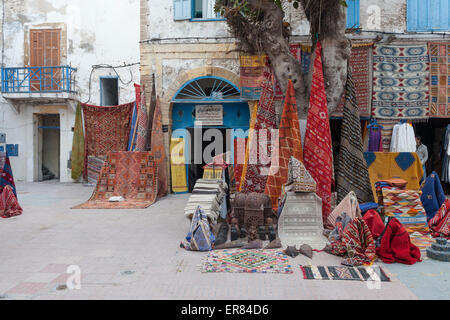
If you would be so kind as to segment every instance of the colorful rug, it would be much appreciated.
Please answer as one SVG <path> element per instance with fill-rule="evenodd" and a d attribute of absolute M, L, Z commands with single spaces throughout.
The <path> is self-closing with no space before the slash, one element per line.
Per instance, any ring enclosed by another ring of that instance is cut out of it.
<path fill-rule="evenodd" d="M 432 245 L 435 241 L 431 235 L 429 234 L 422 234 L 419 232 L 414 232 L 410 234 L 409 234 L 411 242 L 420 249 L 422 257 L 423 258 L 427 257 L 426 256 L 426 249 Z"/>
<path fill-rule="evenodd" d="M 330 124 L 328 114 L 326 95 L 325 91 L 322 64 L 321 49 L 321 45 L 318 41 L 316 48 L 316 56 L 312 81 L 310 104 L 307 121 L 307 127 L 305 135 L 304 151 L 303 149 L 305 167 L 317 183 L 317 194 L 322 200 L 323 221 L 326 222 L 328 216 L 331 211 L 331 198 L 332 170 L 333 165 L 332 156 L 332 150 Z"/>
<path fill-rule="evenodd" d="M 185 142 L 183 138 L 171 138 L 170 151 L 171 170 L 171 174 L 172 182 L 171 180 L 172 188 L 173 193 L 183 193 L 188 192 L 185 157 Z"/>
<path fill-rule="evenodd" d="M 126 151 L 128 147 L 128 142 L 131 128 L 132 112 L 134 106 L 134 102 L 127 104 L 109 107 L 105 107 L 83 104 L 82 105 L 84 117 L 85 133 L 84 177 L 87 178 L 87 160 L 88 156 L 106 156 L 109 152 L 122 151 Z"/>
<path fill-rule="evenodd" d="M 246 100 L 259 100 L 261 93 L 261 85 L 264 79 L 264 71 L 267 59 L 266 55 L 257 56 L 253 55 L 240 55 L 240 77 L 241 95 L 241 99 Z"/>
<path fill-rule="evenodd" d="M 375 202 L 378 202 L 378 197 L 376 191 L 375 183 L 379 181 L 387 180 L 395 178 L 406 180 L 408 182 L 407 189 L 412 190 L 420 190 L 420 181 L 423 175 L 423 169 L 417 154 L 415 153 L 399 153 L 377 152 L 365 152 L 364 156 L 368 167 L 372 190 L 374 196 Z"/>
<path fill-rule="evenodd" d="M 145 91 L 145 87 L 146 86 L 142 85 L 140 91 L 140 98 L 138 118 L 137 120 L 136 141 L 134 151 L 139 151 L 143 152 L 146 151 L 147 136 L 149 131 L 148 124 L 149 120 L 147 108 Z"/>
<path fill-rule="evenodd" d="M 383 201 L 385 217 L 396 217 L 409 233 L 416 232 L 424 233 L 428 232 L 427 216 L 420 200 L 421 191 L 411 190 L 397 190 L 384 188 L 382 189 L 383 197 Z"/>
<path fill-rule="evenodd" d="M 374 47 L 373 54 L 374 69 L 373 80 L 373 90 L 372 117 L 390 119 L 396 118 L 409 119 L 427 119 L 429 116 L 429 86 L 428 81 L 429 77 L 428 66 L 429 59 L 428 55 L 427 44 L 417 44 L 387 45 L 379 44 Z"/>
<path fill-rule="evenodd" d="M 370 65 L 372 46 L 359 46 L 357 47 L 352 47 L 351 56 L 349 62 L 352 71 L 353 81 L 354 83 L 353 90 L 355 98 L 355 103 L 358 108 L 359 115 L 360 117 L 369 118 L 371 114 L 371 91 L 372 89 Z M 331 117 L 344 117 L 344 106 L 346 99 L 344 95 L 340 103 L 336 109 L 331 115 Z"/>
<path fill-rule="evenodd" d="M 149 152 L 110 152 L 102 168 L 98 182 L 92 196 L 86 203 L 73 207 L 73 209 L 141 209 L 146 208 L 153 204 L 156 200 L 157 192 L 157 168 L 155 163 L 153 154 Z M 109 198 L 122 196 L 125 200 L 121 202 L 110 202 Z"/>
<path fill-rule="evenodd" d="M 99 157 L 89 156 L 88 159 L 87 164 L 88 168 L 87 169 L 88 183 L 95 185 L 97 182 L 100 175 L 100 173 L 104 163 L 104 157 Z"/>
<path fill-rule="evenodd" d="M 449 77 L 450 73 L 450 43 L 429 43 L 430 73 L 430 117 L 446 118 L 450 118 L 450 81 Z"/>
<path fill-rule="evenodd" d="M 245 160 L 245 151 L 247 147 L 248 138 L 235 138 L 234 141 L 234 174 L 236 187 L 236 191 L 239 191 L 241 182 L 242 174 L 243 169 Z"/>
<path fill-rule="evenodd" d="M 152 138 L 151 141 L 151 151 L 154 156 L 154 160 L 156 164 L 158 171 L 158 197 L 164 197 L 168 192 L 167 162 L 165 150 L 164 145 L 164 136 L 162 128 L 162 114 L 161 110 L 159 97 L 157 97 L 156 105 L 155 107 L 151 133 Z"/>
<path fill-rule="evenodd" d="M 343 111 L 344 118 L 342 123 L 340 145 L 338 161 L 336 173 L 336 179 L 337 203 L 340 203 L 352 190 L 360 203 L 373 202 L 373 197 L 367 165 L 364 158 L 363 151 L 363 146 L 361 134 L 361 125 L 357 102 L 356 101 L 355 88 L 352 77 L 351 71 L 349 69 L 345 92 L 345 98 L 346 102 Z"/>
<path fill-rule="evenodd" d="M 270 197 L 273 210 L 277 211 L 278 207 L 278 200 L 281 194 L 282 186 L 287 183 L 290 158 L 293 157 L 298 160 L 303 161 L 303 152 L 301 142 L 300 130 L 294 88 L 291 80 L 289 79 L 283 111 L 280 123 L 278 139 L 272 149 L 271 167 L 270 168 L 265 189 L 265 193 Z"/>
<path fill-rule="evenodd" d="M 22 214 L 23 210 L 19 204 L 17 199 L 10 185 L 6 185 L 3 189 L 0 194 L 0 216 L 3 218 L 7 218 L 15 216 Z"/>
<path fill-rule="evenodd" d="M 229 250 L 211 251 L 205 261 L 202 268 L 202 273 L 213 272 L 240 273 L 277 273 L 288 274 L 293 273 L 292 267 L 289 263 L 289 259 L 283 252 L 275 250 L 256 250 L 230 249 Z"/>
<path fill-rule="evenodd" d="M 300 266 L 303 275 L 303 279 L 312 280 L 343 280 L 366 281 L 374 281 L 391 282 L 390 278 L 386 274 L 382 267 L 378 266 L 364 267 L 331 266 Z"/>
<path fill-rule="evenodd" d="M 84 162 L 85 145 L 83 128 L 82 109 L 80 104 L 77 105 L 76 113 L 74 129 L 72 149 L 71 158 L 71 178 L 77 181 L 83 172 Z"/>
<path fill-rule="evenodd" d="M 17 197 L 17 195 L 13 174 L 12 169 L 9 158 L 6 152 L 0 152 L 0 193 L 2 192 L 5 187 L 9 185 L 11 188 L 15 196 Z"/>
<path fill-rule="evenodd" d="M 249 140 L 243 172 L 244 179 L 241 183 L 241 192 L 248 193 L 254 192 L 263 193 L 265 189 L 271 158 L 271 130 L 276 128 L 276 113 L 274 105 L 274 94 L 270 82 L 264 81 L 262 89 L 262 93 L 256 109 L 256 113 L 252 114 L 251 125 L 249 135 Z"/>

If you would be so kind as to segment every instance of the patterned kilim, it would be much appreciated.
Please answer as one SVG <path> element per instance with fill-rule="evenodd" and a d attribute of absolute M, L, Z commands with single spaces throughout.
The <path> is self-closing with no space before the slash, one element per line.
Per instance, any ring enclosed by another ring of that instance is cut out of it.
<path fill-rule="evenodd" d="M 369 118 L 371 114 L 371 88 L 372 90 L 371 77 L 370 62 L 372 46 L 360 46 L 352 48 L 350 60 L 350 65 L 352 72 L 354 84 L 354 92 L 356 100 L 355 102 L 358 107 L 359 115 L 361 117 Z M 333 117 L 344 117 L 344 104 L 346 100 L 345 96 L 344 96 L 335 111 L 330 115 Z"/>
<path fill-rule="evenodd" d="M 7 218 L 15 216 L 22 214 L 22 209 L 18 202 L 18 201 L 10 185 L 6 185 L 3 189 L 0 194 L 0 216 L 3 218 Z"/>
<path fill-rule="evenodd" d="M 6 152 L 0 152 L 0 193 L 2 192 L 5 187 L 9 185 L 11 188 L 15 196 L 17 197 L 17 194 L 14 180 L 13 175 L 12 169 L 9 158 Z"/>
<path fill-rule="evenodd" d="M 402 179 L 407 181 L 407 188 L 411 190 L 420 190 L 420 181 L 423 175 L 423 169 L 417 154 L 415 153 L 366 152 L 364 155 L 368 167 L 372 190 L 376 202 L 378 202 L 378 197 L 375 184 L 379 181 L 382 181 L 397 178 Z"/>
<path fill-rule="evenodd" d="M 400 121 L 398 120 L 380 119 L 376 122 L 383 127 L 381 130 L 382 147 L 384 152 L 390 152 L 390 149 L 393 131 L 394 126 Z"/>
<path fill-rule="evenodd" d="M 251 55 L 241 55 L 240 58 L 240 77 L 241 95 L 241 99 L 246 100 L 259 100 L 261 93 L 261 85 L 264 79 L 264 71 L 267 59 L 266 55 L 257 56 Z"/>
<path fill-rule="evenodd" d="M 155 106 L 153 122 L 151 129 L 151 151 L 154 156 L 154 158 L 158 171 L 158 197 L 163 197 L 167 195 L 168 189 L 167 165 L 164 144 L 164 139 L 162 127 L 162 116 L 159 97 L 157 97 L 156 106 Z"/>
<path fill-rule="evenodd" d="M 135 151 L 146 151 L 147 136 L 149 130 L 148 126 L 149 118 L 147 108 L 145 92 L 145 86 L 143 85 L 141 86 L 140 97 L 139 110 L 138 115 L 136 135 L 136 142 Z"/>
<path fill-rule="evenodd" d="M 83 124 L 81 106 L 79 103 L 76 110 L 76 115 L 74 129 L 72 149 L 71 158 L 71 166 L 72 164 L 71 173 L 71 178 L 77 181 L 83 172 L 85 147 L 83 128 Z"/>
<path fill-rule="evenodd" d="M 202 178 L 204 179 L 221 180 L 223 176 L 223 168 L 221 167 L 211 167 L 207 166 L 209 167 L 205 167 L 203 172 L 203 176 Z"/>
<path fill-rule="evenodd" d="M 87 164 L 88 168 L 87 169 L 88 183 L 95 185 L 97 182 L 102 168 L 104 163 L 104 159 L 103 157 L 99 157 L 89 156 L 88 159 Z"/>
<path fill-rule="evenodd" d="M 363 146 L 361 134 L 361 125 L 356 100 L 355 89 L 351 72 L 349 69 L 345 92 L 345 97 L 346 101 L 343 112 L 344 117 L 341 129 L 341 134 L 340 147 L 337 168 L 336 186 L 337 196 L 337 202 L 339 203 L 346 197 L 349 192 L 354 191 L 359 202 L 364 203 L 369 202 L 373 202 L 373 197 L 367 165 L 363 153 Z"/>
<path fill-rule="evenodd" d="M 448 43 L 429 43 L 430 73 L 430 117 L 446 118 L 450 118 L 450 43 Z"/>
<path fill-rule="evenodd" d="M 378 266 L 364 267 L 331 266 L 330 266 L 300 266 L 304 279 L 311 280 L 344 280 L 367 281 L 374 281 L 391 282 L 390 278 L 387 276 L 382 267 Z"/>
<path fill-rule="evenodd" d="M 247 145 L 248 138 L 235 138 L 234 141 L 234 175 L 235 179 L 236 189 L 238 191 L 240 190 L 240 186 L 242 175 L 243 168 L 245 160 L 245 152 Z"/>
<path fill-rule="evenodd" d="M 146 208 L 155 202 L 157 194 L 157 168 L 154 159 L 153 154 L 149 152 L 110 152 L 103 166 L 94 192 L 89 201 L 72 209 L 141 209 Z M 109 198 L 121 196 L 126 200 L 121 202 L 109 202 Z"/>
<path fill-rule="evenodd" d="M 424 233 L 428 232 L 428 227 L 426 213 L 420 200 L 421 191 L 413 190 L 397 190 L 382 188 L 383 197 L 383 201 L 385 216 L 388 217 L 396 217 L 409 233 L 415 232 L 416 231 Z"/>
<path fill-rule="evenodd" d="M 294 273 L 287 257 L 283 252 L 275 250 L 254 250 L 228 249 L 230 250 L 211 251 L 203 264 L 202 272 L 216 272 L 239 273 L 280 273 L 287 274 Z"/>
<path fill-rule="evenodd" d="M 128 147 L 128 142 L 131 128 L 132 112 L 134 106 L 134 102 L 128 104 L 109 107 L 104 107 L 82 104 L 84 116 L 85 132 L 85 155 L 84 178 L 87 179 L 87 156 L 106 156 L 109 152 L 120 151 L 126 151 Z"/>
<path fill-rule="evenodd" d="M 435 241 L 431 235 L 429 234 L 422 234 L 419 232 L 414 232 L 409 235 L 410 237 L 411 242 L 420 249 L 421 253 L 422 259 L 426 257 L 426 249 L 432 245 Z"/>
<path fill-rule="evenodd" d="M 187 181 L 187 177 L 185 155 L 185 142 L 183 138 L 171 138 L 170 153 L 171 166 L 172 190 L 175 193 L 181 193 L 188 192 Z"/>
<path fill-rule="evenodd" d="M 426 44 L 403 45 L 385 45 L 379 44 L 374 47 L 373 55 L 374 65 L 372 116 L 378 118 L 393 119 L 391 118 L 414 119 L 427 119 L 429 116 L 429 98 L 428 94 L 429 90 L 428 79 L 429 79 L 428 66 L 429 59 Z"/>
<path fill-rule="evenodd" d="M 331 134 L 328 113 L 322 66 L 321 47 L 320 41 L 316 47 L 316 58 L 314 64 L 309 111 L 308 112 L 307 127 L 305 135 L 305 141 L 303 150 L 305 167 L 317 183 L 317 195 L 322 198 L 322 212 L 324 223 L 331 210 L 331 195 L 332 173 L 332 153 Z"/>
<path fill-rule="evenodd" d="M 272 207 L 276 212 L 278 208 L 278 199 L 281 195 L 282 187 L 288 181 L 288 172 L 290 159 L 293 157 L 298 160 L 303 161 L 303 153 L 302 149 L 300 131 L 295 94 L 294 88 L 291 80 L 289 80 L 283 111 L 280 123 L 278 140 L 272 148 L 272 154 L 271 165 L 265 189 L 265 193 L 271 198 L 272 203 Z"/>
<path fill-rule="evenodd" d="M 246 157 L 246 162 L 244 166 L 243 174 L 244 180 L 241 184 L 241 192 L 248 193 L 252 192 L 263 193 L 265 189 L 267 179 L 267 175 L 270 167 L 271 153 L 270 155 L 271 130 L 276 128 L 276 113 L 274 105 L 274 97 L 272 89 L 269 83 L 265 82 L 263 85 L 261 97 L 257 107 L 254 125 L 250 127 L 249 139 Z"/>
<path fill-rule="evenodd" d="M 291 156 L 289 163 L 288 170 L 288 176 L 287 183 L 290 184 L 292 183 L 292 192 L 298 192 L 315 193 L 317 189 L 317 185 L 315 181 L 306 169 L 303 163 L 299 160 Z"/>
<path fill-rule="evenodd" d="M 137 131 L 139 114 L 141 98 L 141 86 L 137 84 L 134 84 L 135 90 L 135 96 L 136 98 L 135 105 L 133 109 L 132 123 L 128 145 L 128 151 L 135 151 L 136 145 Z"/>

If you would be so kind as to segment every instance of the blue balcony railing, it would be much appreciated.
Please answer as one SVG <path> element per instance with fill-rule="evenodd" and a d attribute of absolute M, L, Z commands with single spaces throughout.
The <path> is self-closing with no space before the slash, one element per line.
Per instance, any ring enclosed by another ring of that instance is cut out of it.
<path fill-rule="evenodd" d="M 1 84 L 2 93 L 59 93 L 63 92 L 72 93 L 76 93 L 76 82 L 75 84 L 76 69 L 68 66 L 47 66 L 43 67 L 24 67 L 2 68 L 1 73 Z"/>

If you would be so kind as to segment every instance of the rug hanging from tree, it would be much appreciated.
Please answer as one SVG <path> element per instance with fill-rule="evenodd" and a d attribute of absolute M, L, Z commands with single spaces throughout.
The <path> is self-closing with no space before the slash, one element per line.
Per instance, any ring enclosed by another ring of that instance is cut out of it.
<path fill-rule="evenodd" d="M 345 98 L 346 102 L 343 111 L 344 118 L 342 123 L 340 145 L 336 178 L 337 203 L 339 203 L 353 190 L 360 203 L 373 202 L 373 197 L 367 165 L 363 153 L 363 146 L 361 134 L 361 124 L 356 99 L 355 88 L 352 76 L 352 72 L 349 69 L 345 92 Z"/>
<path fill-rule="evenodd" d="M 97 157 L 106 156 L 109 152 L 118 151 L 126 151 L 128 146 L 134 102 L 117 106 L 107 107 L 82 104 L 84 117 L 85 133 L 84 178 L 87 179 L 87 160 L 88 156 L 93 156 Z"/>
<path fill-rule="evenodd" d="M 450 118 L 450 43 L 429 43 L 430 73 L 430 117 L 446 118 Z"/>
<path fill-rule="evenodd" d="M 303 153 L 301 141 L 300 131 L 294 87 L 291 80 L 289 80 L 286 95 L 285 102 L 279 128 L 279 137 L 272 149 L 272 154 L 271 165 L 266 185 L 265 192 L 271 199 L 273 211 L 277 212 L 278 206 L 278 200 L 282 192 L 282 186 L 287 183 L 288 177 L 288 168 L 291 157 L 293 157 L 298 160 L 303 161 Z"/>
<path fill-rule="evenodd" d="M 240 77 L 241 95 L 241 99 L 246 100 L 259 100 L 261 93 L 261 85 L 264 79 L 264 71 L 267 59 L 267 55 L 240 55 Z"/>
<path fill-rule="evenodd" d="M 331 199 L 332 169 L 333 165 L 332 156 L 331 134 L 328 113 L 322 65 L 321 48 L 320 42 L 318 42 L 316 48 L 316 56 L 314 64 L 309 111 L 308 112 L 307 125 L 303 153 L 305 167 L 317 184 L 317 194 L 322 200 L 322 213 L 324 224 L 327 220 L 327 218 L 331 211 Z"/>
<path fill-rule="evenodd" d="M 381 45 L 375 45 L 373 52 L 374 69 L 373 82 L 373 92 L 372 115 L 377 118 L 381 118 L 390 119 L 394 118 L 411 119 L 425 119 L 429 118 L 429 86 L 428 82 L 429 76 L 429 61 L 427 45 L 423 44 Z"/>
<path fill-rule="evenodd" d="M 202 267 L 202 272 L 206 273 L 213 272 L 240 273 L 276 273 L 289 274 L 294 272 L 289 262 L 289 258 L 283 252 L 276 250 L 254 250 L 232 249 L 226 250 L 210 251 Z"/>
<path fill-rule="evenodd" d="M 366 118 L 370 118 L 371 110 L 371 92 L 372 88 L 371 77 L 371 54 L 373 49 L 372 45 L 365 45 L 363 46 L 360 45 L 352 47 L 350 60 L 349 60 L 353 78 L 356 101 L 360 117 Z M 331 117 L 344 117 L 343 113 L 345 100 L 345 94 L 336 109 L 331 115 Z"/>
<path fill-rule="evenodd" d="M 149 152 L 128 152 L 110 152 L 103 166 L 96 186 L 92 196 L 86 203 L 77 206 L 72 209 L 140 209 L 147 208 L 155 202 L 157 194 L 157 169 L 153 154 Z M 126 200 L 119 202 L 110 202 L 109 198 L 122 196 Z"/>

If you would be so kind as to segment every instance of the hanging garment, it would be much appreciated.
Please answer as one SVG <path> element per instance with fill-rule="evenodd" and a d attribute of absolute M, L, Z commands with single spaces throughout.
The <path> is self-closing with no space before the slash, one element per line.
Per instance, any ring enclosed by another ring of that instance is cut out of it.
<path fill-rule="evenodd" d="M 314 64 L 314 68 L 311 91 L 310 103 L 307 120 L 307 127 L 305 135 L 305 141 L 303 153 L 305 167 L 317 183 L 317 194 L 322 200 L 322 210 L 323 220 L 325 223 L 331 210 L 331 191 L 333 168 L 331 134 L 324 83 L 321 52 L 321 45 L 318 41 L 316 48 L 316 56 Z"/>
<path fill-rule="evenodd" d="M 339 204 L 332 212 L 328 217 L 327 221 L 329 225 L 335 227 L 335 223 L 337 218 L 343 214 L 341 213 L 345 213 L 352 219 L 359 217 L 362 217 L 357 197 L 352 190 Z"/>
<path fill-rule="evenodd" d="M 409 234 L 397 218 L 390 218 L 381 236 L 380 246 L 376 250 L 377 256 L 385 263 L 392 263 L 397 262 L 410 265 L 421 261 L 421 254 L 420 249 L 411 242 Z"/>
<path fill-rule="evenodd" d="M 271 165 L 265 189 L 265 193 L 271 198 L 273 210 L 277 212 L 278 204 L 278 200 L 281 194 L 282 186 L 288 181 L 288 174 L 289 164 L 291 157 L 301 161 L 303 160 L 303 155 L 297 109 L 294 87 L 291 80 L 289 80 L 283 111 L 280 123 L 278 140 L 272 148 L 272 154 Z"/>
<path fill-rule="evenodd" d="M 381 152 L 383 151 L 382 142 L 381 128 L 370 128 L 369 135 L 369 142 L 368 151 L 371 152 Z"/>
<path fill-rule="evenodd" d="M 183 138 L 171 138 L 170 151 L 171 170 L 172 184 L 172 191 L 175 193 L 181 193 L 188 192 L 186 172 L 185 149 L 185 142 Z"/>
<path fill-rule="evenodd" d="M 151 151 L 154 156 L 154 160 L 158 170 L 158 197 L 163 197 L 167 194 L 168 190 L 167 167 L 167 162 L 164 144 L 164 136 L 162 126 L 162 116 L 159 97 L 157 97 L 151 131 Z"/>
<path fill-rule="evenodd" d="M 331 253 L 340 256 L 345 256 L 341 263 L 348 266 L 359 266 L 365 264 L 370 264 L 375 260 L 376 256 L 375 244 L 371 233 L 368 227 L 362 218 L 355 218 L 344 229 L 341 240 L 337 241 L 331 243 Z"/>
<path fill-rule="evenodd" d="M 17 199 L 10 185 L 6 185 L 3 189 L 0 194 L 0 216 L 3 218 L 7 218 L 15 216 L 22 214 L 23 210 L 19 204 Z"/>
<path fill-rule="evenodd" d="M 270 84 L 266 80 L 262 86 L 262 93 L 259 101 L 257 105 L 255 119 L 250 128 L 249 139 L 244 167 L 243 175 L 244 179 L 241 183 L 241 192 L 248 193 L 255 192 L 260 193 L 264 193 L 266 185 L 268 172 L 270 168 L 271 154 L 271 145 L 272 130 L 276 128 L 276 113 L 274 105 L 274 94 Z"/>
<path fill-rule="evenodd" d="M 6 152 L 0 152 L 0 194 L 6 186 L 10 186 L 12 191 L 17 198 L 17 195 L 12 169 L 10 162 L 9 157 Z"/>
<path fill-rule="evenodd" d="M 446 131 L 443 138 L 443 143 L 441 152 L 442 166 L 442 172 L 441 177 L 443 182 L 448 183 L 450 182 L 450 172 L 449 168 L 450 164 L 450 125 L 447 125 Z"/>
<path fill-rule="evenodd" d="M 399 123 L 394 126 L 391 141 L 390 152 L 416 152 L 417 148 L 414 130 L 411 124 L 407 123 Z"/>
<path fill-rule="evenodd" d="M 140 89 L 140 93 L 139 98 L 140 96 L 139 110 L 137 123 L 136 136 L 136 143 L 134 151 L 142 151 L 140 152 L 146 151 L 146 144 L 148 132 L 149 130 L 148 125 L 149 119 L 147 109 L 145 90 L 145 86 L 143 84 Z"/>
<path fill-rule="evenodd" d="M 77 104 L 76 115 L 74 129 L 73 141 L 71 157 L 71 166 L 72 164 L 71 175 L 72 179 L 78 180 L 83 172 L 84 160 L 84 151 L 85 153 L 83 126 L 82 113 L 81 104 Z"/>
<path fill-rule="evenodd" d="M 432 231 L 431 233 L 433 237 L 442 237 L 450 239 L 450 203 L 449 199 L 445 199 L 444 203 L 442 205 L 438 211 L 432 219 L 427 223 Z"/>
<path fill-rule="evenodd" d="M 433 171 L 426 179 L 421 189 L 422 193 L 420 199 L 424 208 L 426 212 L 428 221 L 433 218 L 446 199 L 439 177 L 436 172 Z"/>
<path fill-rule="evenodd" d="M 343 113 L 344 117 L 341 129 L 341 136 L 338 162 L 337 167 L 336 182 L 337 202 L 341 202 L 348 193 L 353 191 L 359 201 L 362 203 L 373 201 L 373 197 L 367 165 L 363 153 L 363 147 L 361 133 L 361 125 L 352 76 L 351 72 L 349 69 L 345 91 L 345 101 Z"/>
<path fill-rule="evenodd" d="M 188 250 L 195 251 L 211 251 L 215 241 L 215 238 L 211 230 L 208 219 L 206 215 L 199 205 L 193 216 L 191 223 L 190 229 L 186 237 L 186 241 L 182 243 L 182 247 Z"/>

